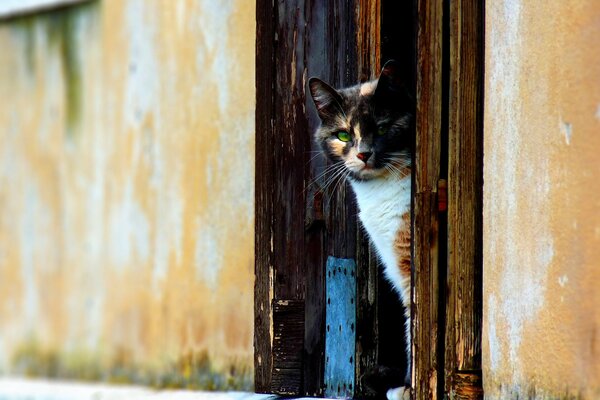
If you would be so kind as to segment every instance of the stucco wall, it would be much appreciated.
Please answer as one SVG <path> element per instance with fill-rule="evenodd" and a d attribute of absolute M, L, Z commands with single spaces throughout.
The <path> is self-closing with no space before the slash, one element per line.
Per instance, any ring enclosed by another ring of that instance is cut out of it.
<path fill-rule="evenodd" d="M 587 399 L 600 399 L 600 47 L 600 1 L 540 1 L 506 0 L 486 3 L 486 38 L 484 146 L 484 302 L 483 362 L 486 398 L 511 399 L 518 393 L 536 398 L 562 398 L 579 395 Z"/>
<path fill-rule="evenodd" d="M 0 371 L 140 382 L 165 386 L 203 385 L 209 387 L 225 382 L 248 387 L 252 366 L 254 139 L 254 2 L 243 0 L 101 0 L 53 12 L 0 22 L 0 294 Z M 205 382 L 193 375 L 215 375 Z"/>

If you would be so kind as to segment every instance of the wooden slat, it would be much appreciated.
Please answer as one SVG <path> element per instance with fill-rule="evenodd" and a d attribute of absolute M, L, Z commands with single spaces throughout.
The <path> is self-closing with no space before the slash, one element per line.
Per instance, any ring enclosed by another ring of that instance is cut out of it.
<path fill-rule="evenodd" d="M 363 0 L 357 2 L 357 7 L 356 22 L 357 28 L 356 32 L 358 72 L 358 80 L 362 82 L 372 79 L 374 75 L 378 73 L 380 69 L 381 57 L 381 0 Z"/>
<path fill-rule="evenodd" d="M 417 92 L 416 135 L 414 167 L 413 214 L 413 260 L 414 264 L 412 324 L 413 340 L 413 372 L 412 377 L 413 395 L 415 399 L 429 400 L 438 398 L 439 365 L 437 346 L 441 329 L 438 325 L 438 295 L 439 291 L 438 250 L 438 221 L 437 185 L 440 177 L 442 96 L 442 47 L 443 1 L 417 0 L 417 77 L 416 88 Z"/>
<path fill-rule="evenodd" d="M 296 395 L 301 392 L 303 380 L 302 372 L 303 368 L 303 360 L 305 308 L 304 301 L 300 300 L 274 300 L 272 308 L 273 312 L 273 371 L 271 385 L 271 392 L 281 395 Z"/>
<path fill-rule="evenodd" d="M 270 150 L 273 146 L 274 128 L 272 121 L 274 94 L 272 85 L 274 64 L 274 16 L 270 0 L 257 0 L 256 5 L 257 24 L 256 37 L 256 104 L 255 125 L 256 131 L 255 144 L 255 260 L 254 315 L 254 350 L 255 390 L 260 393 L 270 393 L 272 362 L 271 307 L 273 287 L 272 276 L 272 256 L 271 247 L 273 215 L 272 186 L 274 182 L 273 170 L 274 165 Z"/>
<path fill-rule="evenodd" d="M 481 380 L 482 254 L 482 190 L 483 180 L 482 155 L 483 55 L 484 36 L 483 31 L 483 2 L 479 0 L 458 0 L 450 3 L 449 149 L 448 192 L 448 281 L 445 372 L 446 378 L 446 391 L 452 398 L 469 399 L 482 399 Z"/>
<path fill-rule="evenodd" d="M 272 118 L 273 128 L 273 146 L 267 149 L 273 160 L 273 181 L 271 187 L 273 205 L 272 244 L 274 277 L 274 299 L 305 299 L 305 234 L 303 229 L 305 218 L 305 193 L 304 189 L 308 176 L 306 157 L 312 141 L 308 131 L 303 102 L 303 82 L 304 56 L 303 44 L 306 32 L 302 1 L 286 1 L 275 4 L 275 42 L 274 74 L 272 82 L 275 95 Z"/>

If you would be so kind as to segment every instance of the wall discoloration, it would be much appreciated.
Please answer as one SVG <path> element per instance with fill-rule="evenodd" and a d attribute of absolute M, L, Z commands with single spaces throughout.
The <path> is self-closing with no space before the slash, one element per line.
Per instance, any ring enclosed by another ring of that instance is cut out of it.
<path fill-rule="evenodd" d="M 206 354 L 212 371 L 223 371 L 236 364 L 237 378 L 245 380 L 252 367 L 254 140 L 254 3 L 242 1 L 182 1 L 104 0 L 40 15 L 1 22 L 0 28 L 0 98 L 11 99 L 0 108 L 0 360 L 0 371 L 14 371 L 17 349 L 37 349 L 40 354 L 54 354 L 60 365 L 69 364 L 69 354 L 84 354 L 101 369 L 121 363 L 123 369 L 142 367 L 158 375 L 174 370 L 186 354 Z M 28 351 L 30 361 L 35 364 L 35 355 Z"/>
<path fill-rule="evenodd" d="M 570 398 L 574 396 L 596 398 L 600 392 L 600 337 L 597 333 L 600 328 L 600 293 L 595 286 L 600 280 L 600 237 L 594 233 L 600 226 L 600 165 L 598 153 L 600 142 L 598 119 L 595 115 L 600 94 L 600 53 L 596 52 L 600 28 L 600 2 L 586 1 L 575 4 L 556 2 L 539 3 L 509 0 L 486 6 L 486 69 L 484 139 L 484 306 L 483 361 L 486 398 L 511 398 L 517 394 L 534 398 Z"/>

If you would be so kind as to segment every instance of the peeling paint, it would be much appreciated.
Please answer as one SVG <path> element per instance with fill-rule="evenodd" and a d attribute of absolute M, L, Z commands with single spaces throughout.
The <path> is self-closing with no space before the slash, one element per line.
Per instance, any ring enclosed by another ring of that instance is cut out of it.
<path fill-rule="evenodd" d="M 196 276 L 207 284 L 211 290 L 216 290 L 219 283 L 219 272 L 223 266 L 223 258 L 219 251 L 219 242 L 223 239 L 219 237 L 218 229 L 213 228 L 219 223 L 212 218 L 205 221 L 199 220 L 197 224 L 197 237 L 195 259 Z"/>
<path fill-rule="evenodd" d="M 558 278 L 558 284 L 562 287 L 564 288 L 568 282 L 568 277 L 567 275 L 563 275 Z"/>
<path fill-rule="evenodd" d="M 572 124 L 564 121 L 563 122 L 562 117 L 559 124 L 560 130 L 561 132 L 564 137 L 566 145 L 570 145 L 571 144 L 572 130 Z"/>
<path fill-rule="evenodd" d="M 138 262 L 145 263 L 150 258 L 150 224 L 144 211 L 134 198 L 132 183 L 128 182 L 125 188 L 124 198 L 120 201 L 116 201 L 114 205 L 110 207 L 108 222 L 108 233 L 109 241 L 108 245 L 111 264 L 119 268 L 123 268 L 134 265 Z"/>
<path fill-rule="evenodd" d="M 128 0 L 124 10 L 127 41 L 129 47 L 126 85 L 125 104 L 124 112 L 128 123 L 133 129 L 139 129 L 145 117 L 149 114 L 156 112 L 160 101 L 159 83 L 169 84 L 169 77 L 160 77 L 156 48 L 156 37 L 157 21 L 151 19 L 153 14 L 147 12 L 143 0 Z"/>

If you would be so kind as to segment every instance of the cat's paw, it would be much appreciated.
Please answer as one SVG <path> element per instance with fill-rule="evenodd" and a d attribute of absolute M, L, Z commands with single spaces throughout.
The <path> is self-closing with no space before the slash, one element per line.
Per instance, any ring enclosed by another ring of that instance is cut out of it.
<path fill-rule="evenodd" d="M 388 390 L 386 394 L 387 399 L 390 400 L 410 400 L 410 388 L 408 387 L 396 387 L 398 388 L 393 388 Z"/>

